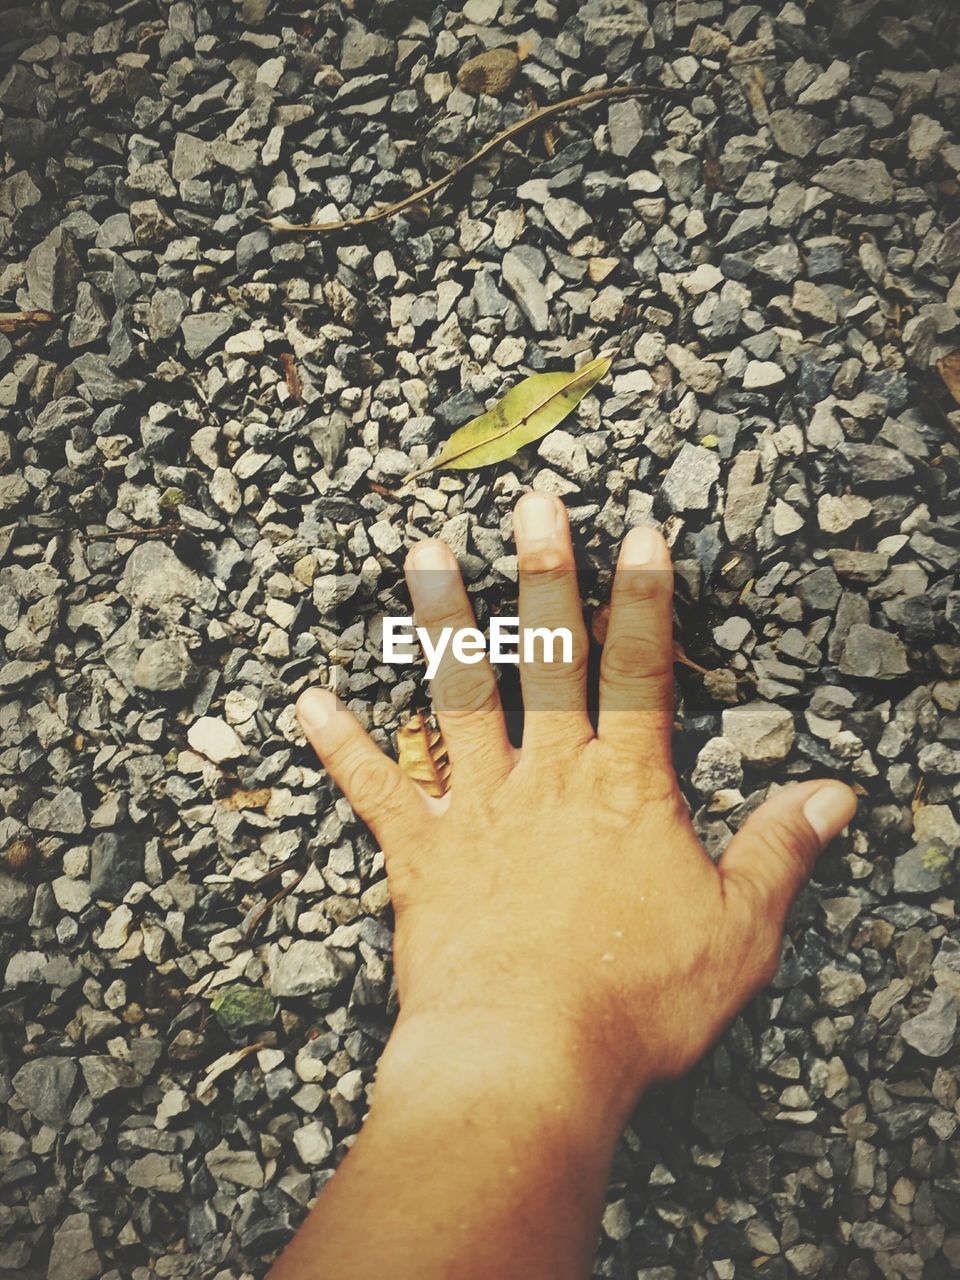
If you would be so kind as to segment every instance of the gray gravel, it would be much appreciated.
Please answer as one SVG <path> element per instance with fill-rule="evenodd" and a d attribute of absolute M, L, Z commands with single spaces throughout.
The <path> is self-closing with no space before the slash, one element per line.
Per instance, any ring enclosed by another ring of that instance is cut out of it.
<path fill-rule="evenodd" d="M 356 1133 L 394 1006 L 383 859 L 306 751 L 291 710 L 298 690 L 338 665 L 348 699 L 384 742 L 420 694 L 408 671 L 388 671 L 338 619 L 376 610 L 414 539 L 445 537 L 478 592 L 509 592 L 517 569 L 506 530 L 521 485 L 562 495 L 590 584 L 600 590 L 626 527 L 661 521 L 679 566 L 678 638 L 702 671 L 680 665 L 677 756 L 698 830 L 715 856 L 773 785 L 826 772 L 860 788 L 862 811 L 795 908 L 778 976 L 690 1078 L 645 1100 L 618 1153 L 595 1273 L 624 1280 L 951 1277 L 960 1271 L 957 852 L 960 829 L 959 411 L 936 374 L 936 360 L 960 346 L 960 72 L 956 8 L 944 0 L 732 4 L 732 0 L 466 0 L 462 12 L 399 0 L 352 7 L 292 0 L 17 0 L 5 6 L 0 94 L 0 311 L 49 310 L 52 321 L 0 335 L 0 729 L 0 922 L 0 1278 L 262 1277 Z M 511 465 L 426 478 L 399 502 L 383 492 L 524 373 L 570 365 L 617 343 L 615 366 L 574 418 Z M 358 215 L 440 175 L 530 108 L 595 86 L 643 80 L 687 91 L 685 100 L 625 100 L 561 116 L 398 218 L 320 238 L 271 234 L 257 216 L 326 220 Z"/>

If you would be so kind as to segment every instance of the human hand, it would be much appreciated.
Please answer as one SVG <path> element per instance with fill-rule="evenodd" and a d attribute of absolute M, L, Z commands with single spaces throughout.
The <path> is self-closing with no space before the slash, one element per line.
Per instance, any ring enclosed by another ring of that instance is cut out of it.
<path fill-rule="evenodd" d="M 508 742 L 492 667 L 457 663 L 448 648 L 431 690 L 452 763 L 452 789 L 440 802 L 429 797 L 388 759 L 329 691 L 312 688 L 300 697 L 297 710 L 306 736 L 383 849 L 396 917 L 395 961 L 401 1012 L 398 1028 L 422 1028 L 431 1045 L 471 1024 L 496 1028 L 499 1040 L 576 1063 L 578 1075 L 608 1100 L 619 1123 L 644 1086 L 689 1069 L 744 1004 L 776 971 L 786 911 L 824 844 L 847 824 L 857 808 L 853 791 L 838 782 L 805 782 L 780 789 L 752 816 L 715 866 L 695 836 L 672 768 L 672 572 L 668 547 L 657 531 L 635 527 L 621 548 L 601 666 L 599 722 L 595 733 L 586 712 L 585 675 L 588 648 L 565 509 L 557 498 L 532 492 L 519 501 L 514 520 L 519 562 L 521 627 L 568 627 L 574 639 L 573 662 L 520 664 L 526 717 L 521 751 Z M 426 541 L 409 553 L 406 572 L 418 622 L 431 630 L 475 625 L 452 552 L 441 542 Z"/>

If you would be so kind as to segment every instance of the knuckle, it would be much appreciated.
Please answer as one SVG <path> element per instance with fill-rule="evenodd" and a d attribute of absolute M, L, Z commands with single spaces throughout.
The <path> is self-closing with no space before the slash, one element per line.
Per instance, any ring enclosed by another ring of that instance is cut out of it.
<path fill-rule="evenodd" d="M 661 569 L 636 569 L 620 570 L 618 577 L 618 586 L 624 603 L 629 607 L 644 606 L 648 604 L 662 602 L 672 595 L 673 575 L 671 570 Z"/>
<path fill-rule="evenodd" d="M 452 599 L 444 599 L 436 603 L 427 610 L 421 610 L 422 624 L 432 631 L 438 631 L 445 627 L 451 627 L 457 629 L 472 625 L 473 619 L 466 613 L 460 600 Z"/>
<path fill-rule="evenodd" d="M 645 637 L 623 633 L 609 636 L 601 657 L 601 678 L 606 686 L 615 691 L 629 708 L 641 711 L 662 711 L 668 714 L 672 711 L 673 679 L 672 662 L 665 661 L 662 653 Z"/>
<path fill-rule="evenodd" d="M 398 808 L 403 779 L 389 761 L 354 754 L 341 763 L 338 771 L 343 779 L 343 789 L 353 805 L 360 811 L 380 814 Z"/>
<path fill-rule="evenodd" d="M 760 841 L 767 856 L 793 875 L 805 878 L 809 870 L 809 861 L 807 855 L 807 842 L 799 824 L 785 819 L 780 819 L 765 826 L 760 834 Z"/>
<path fill-rule="evenodd" d="M 560 661 L 554 655 L 558 650 L 554 650 L 550 661 L 543 661 L 543 651 L 537 650 L 530 660 L 521 659 L 520 666 L 524 678 L 552 682 L 559 676 L 578 681 L 584 678 L 588 667 L 589 655 L 589 647 L 584 637 L 574 634 L 571 645 L 569 661 Z"/>
<path fill-rule="evenodd" d="M 468 717 L 494 709 L 497 696 L 496 683 L 489 669 L 463 667 L 455 666 L 443 672 L 442 677 L 435 680 L 432 693 L 436 709 L 442 714 L 456 718 Z"/>

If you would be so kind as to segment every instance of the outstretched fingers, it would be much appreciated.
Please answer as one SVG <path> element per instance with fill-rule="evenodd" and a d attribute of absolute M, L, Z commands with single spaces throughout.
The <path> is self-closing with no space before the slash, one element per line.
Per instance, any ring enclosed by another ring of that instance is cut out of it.
<path fill-rule="evenodd" d="M 297 715 L 305 735 L 333 779 L 344 793 L 357 814 L 367 824 L 382 847 L 393 843 L 414 831 L 431 815 L 428 797 L 377 746 L 358 722 L 330 690 L 311 687 L 297 701 Z"/>
<path fill-rule="evenodd" d="M 469 634 L 477 628 L 474 613 L 466 592 L 455 556 L 447 545 L 438 540 L 424 540 L 408 554 L 405 571 L 417 623 L 426 630 L 435 654 L 436 670 L 431 679 L 431 694 L 434 710 L 449 751 L 453 770 L 453 784 L 479 777 L 496 782 L 512 768 L 513 753 L 505 727 L 498 686 L 481 637 L 471 644 Z"/>
<path fill-rule="evenodd" d="M 598 737 L 631 758 L 669 765 L 673 702 L 673 571 L 669 549 L 662 535 L 653 528 L 642 526 L 630 529 L 622 544 L 613 588 L 609 621 L 601 659 Z"/>
<path fill-rule="evenodd" d="M 518 553 L 520 630 L 527 653 L 521 654 L 520 669 L 525 718 L 523 749 L 554 751 L 589 741 L 594 735 L 586 709 L 586 679 L 588 644 L 566 509 L 558 497 L 532 491 L 521 498 L 514 511 L 514 530 Z"/>

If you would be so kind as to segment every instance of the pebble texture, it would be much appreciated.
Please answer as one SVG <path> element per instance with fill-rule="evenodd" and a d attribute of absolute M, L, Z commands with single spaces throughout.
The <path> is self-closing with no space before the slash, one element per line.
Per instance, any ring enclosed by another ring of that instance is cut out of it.
<path fill-rule="evenodd" d="M 296 693 L 340 658 L 341 689 L 384 742 L 418 693 L 409 671 L 380 668 L 357 633 L 337 636 L 334 610 L 372 604 L 419 536 L 446 538 L 476 588 L 509 589 L 515 574 L 508 513 L 524 485 L 563 496 L 590 584 L 601 588 L 627 527 L 662 522 L 678 565 L 678 640 L 699 669 L 678 665 L 677 759 L 695 825 L 714 857 L 773 785 L 829 773 L 861 789 L 862 811 L 794 909 L 778 975 L 689 1078 L 645 1101 L 617 1153 L 595 1274 L 622 1280 L 951 1278 L 960 1272 L 957 854 L 960 781 L 959 414 L 934 369 L 960 342 L 960 72 L 956 7 L 940 1 L 467 0 L 460 6 L 389 0 L 350 6 L 294 0 L 12 0 L 0 31 L 0 311 L 49 310 L 51 323 L 0 333 L 0 977 L 0 1277 L 261 1278 L 357 1132 L 394 1007 L 383 858 L 306 751 L 292 715 Z M 511 465 L 426 478 L 398 504 L 383 492 L 524 373 L 567 366 L 618 345 L 613 371 L 566 424 Z M 685 89 L 684 100 L 622 100 L 559 116 L 402 216 L 324 238 L 275 235 L 256 216 L 327 220 L 358 215 L 440 176 L 535 104 L 631 80 Z"/>

